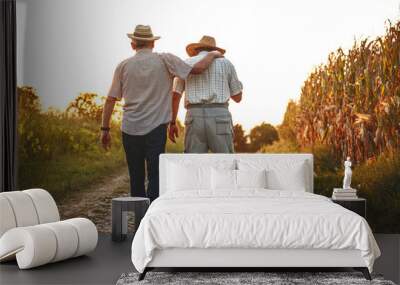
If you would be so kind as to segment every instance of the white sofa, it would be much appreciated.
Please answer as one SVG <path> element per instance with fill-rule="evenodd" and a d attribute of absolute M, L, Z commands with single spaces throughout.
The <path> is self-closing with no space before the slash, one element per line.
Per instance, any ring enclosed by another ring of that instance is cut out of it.
<path fill-rule="evenodd" d="M 76 218 L 60 221 L 60 216 L 55 202 L 51 195 L 46 191 L 42 189 L 28 189 L 30 190 L 6 192 L 0 193 L 0 262 L 16 259 L 20 269 L 27 269 L 62 260 L 86 254 L 94 250 L 97 244 L 98 238 L 98 233 L 95 225 L 89 220 L 85 218 Z"/>

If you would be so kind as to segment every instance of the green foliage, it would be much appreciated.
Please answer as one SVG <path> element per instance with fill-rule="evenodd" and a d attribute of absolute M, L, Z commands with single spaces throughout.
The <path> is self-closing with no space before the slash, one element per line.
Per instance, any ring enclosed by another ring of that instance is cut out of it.
<path fill-rule="evenodd" d="M 97 104 L 96 99 L 98 95 L 94 93 L 82 93 L 72 101 L 68 106 L 66 110 L 67 113 L 78 118 L 84 118 L 90 120 L 95 121 L 100 123 L 101 122 L 103 106 Z"/>
<path fill-rule="evenodd" d="M 18 129 L 19 141 L 18 145 L 19 165 L 19 187 L 22 189 L 34 187 L 43 187 L 52 193 L 56 199 L 60 199 L 70 192 L 83 189 L 96 179 L 114 172 L 125 164 L 124 154 L 122 149 L 121 136 L 118 125 L 114 122 L 111 133 L 113 141 L 112 148 L 108 153 L 104 151 L 99 142 L 99 124 L 97 118 L 98 110 L 102 108 L 95 103 L 97 97 L 91 95 L 86 103 L 91 106 L 93 113 L 87 112 L 72 116 L 68 112 L 52 111 L 41 112 L 39 99 L 33 87 L 18 87 L 19 115 Z"/>
<path fill-rule="evenodd" d="M 260 152 L 263 153 L 296 153 L 300 151 L 300 148 L 294 143 L 290 141 L 281 139 L 282 140 L 276 141 L 270 145 L 265 145 L 261 147 Z"/>
<path fill-rule="evenodd" d="M 250 143 L 249 148 L 250 152 L 256 152 L 260 150 L 263 145 L 271 145 L 274 141 L 278 141 L 279 137 L 278 132 L 275 127 L 270 124 L 264 122 L 257 126 L 256 126 L 250 131 L 249 138 Z"/>
<path fill-rule="evenodd" d="M 238 124 L 237 124 L 233 126 L 234 138 L 234 148 L 235 152 L 240 153 L 244 153 L 248 151 L 249 146 L 247 142 L 247 137 L 243 128 L 242 125 Z"/>
<path fill-rule="evenodd" d="M 367 220 L 374 233 L 400 233 L 400 224 L 399 220 L 400 214 L 400 152 L 396 153 L 385 153 L 381 155 L 375 160 L 370 160 L 354 167 L 353 173 L 352 186 L 358 190 L 358 195 L 367 199 Z M 342 167 L 334 171 L 329 171 L 319 168 L 315 169 L 314 192 L 325 196 L 331 196 L 333 188 L 342 185 L 344 168 Z M 320 159 L 316 159 L 316 166 Z"/>
<path fill-rule="evenodd" d="M 19 142 L 18 146 L 19 158 L 19 189 L 38 187 L 46 188 L 58 200 L 63 199 L 73 192 L 85 189 L 98 179 L 116 172 L 126 166 L 120 131 L 121 105 L 118 101 L 111 125 L 112 147 L 110 151 L 105 152 L 100 144 L 100 131 L 99 131 L 104 99 L 93 93 L 82 93 L 69 104 L 65 112 L 53 110 L 42 111 L 40 105 L 39 98 L 32 87 L 22 87 L 18 89 L 19 111 L 19 122 L 18 126 Z M 175 145 L 168 140 L 166 151 L 174 153 L 183 153 L 184 126 L 177 120 L 180 135 Z"/>
<path fill-rule="evenodd" d="M 368 199 L 367 218 L 374 232 L 383 233 L 400 233 L 400 151 L 393 153 L 384 153 L 376 159 L 370 160 L 355 168 L 353 174 L 353 184 L 355 188 L 359 189 L 359 195 Z"/>
<path fill-rule="evenodd" d="M 332 172 L 336 172 L 342 168 L 343 163 L 340 158 L 340 157 L 334 150 L 331 146 L 319 144 L 312 147 L 301 148 L 301 152 L 308 153 L 312 153 L 314 157 L 314 170 L 318 173 Z"/>
<path fill-rule="evenodd" d="M 296 103 L 292 100 L 290 100 L 287 106 L 282 124 L 278 127 L 279 135 L 280 138 L 286 141 L 292 142 L 293 144 L 297 144 L 296 133 L 296 119 L 298 111 L 298 107 Z"/>
<path fill-rule="evenodd" d="M 108 152 L 104 152 L 98 155 L 93 154 L 77 155 L 68 155 L 60 156 L 52 160 L 44 161 L 34 160 L 20 161 L 19 168 L 19 188 L 23 189 L 39 187 L 48 190 L 58 202 L 60 202 L 76 191 L 84 191 L 101 179 L 122 170 L 123 167 L 126 167 L 124 157 L 122 150 L 114 149 Z"/>

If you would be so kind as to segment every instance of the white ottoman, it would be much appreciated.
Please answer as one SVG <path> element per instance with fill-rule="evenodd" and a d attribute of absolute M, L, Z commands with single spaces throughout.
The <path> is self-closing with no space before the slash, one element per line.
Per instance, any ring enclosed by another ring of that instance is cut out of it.
<path fill-rule="evenodd" d="M 96 227 L 90 220 L 83 218 L 77 218 L 61 221 L 59 221 L 59 215 L 57 207 L 53 199 L 49 193 L 42 189 L 32 189 L 23 191 L 7 192 L 0 193 L 0 261 L 4 261 L 16 258 L 18 265 L 20 269 L 26 269 L 86 254 L 94 250 L 97 244 L 98 239 L 98 235 Z"/>

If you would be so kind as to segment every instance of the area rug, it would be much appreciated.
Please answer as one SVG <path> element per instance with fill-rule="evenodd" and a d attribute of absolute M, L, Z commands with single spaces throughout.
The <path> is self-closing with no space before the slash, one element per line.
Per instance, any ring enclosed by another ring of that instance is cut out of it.
<path fill-rule="evenodd" d="M 156 284 L 161 285 L 165 284 L 174 285 L 199 284 L 228 285 L 255 285 L 259 284 L 274 285 L 320 284 L 329 285 L 356 285 L 360 284 L 377 285 L 396 285 L 392 281 L 384 280 L 381 275 L 372 275 L 373 281 L 366 280 L 361 273 L 357 272 L 267 272 L 148 272 L 144 280 L 138 282 L 138 273 L 132 273 L 122 274 L 116 285 Z"/>

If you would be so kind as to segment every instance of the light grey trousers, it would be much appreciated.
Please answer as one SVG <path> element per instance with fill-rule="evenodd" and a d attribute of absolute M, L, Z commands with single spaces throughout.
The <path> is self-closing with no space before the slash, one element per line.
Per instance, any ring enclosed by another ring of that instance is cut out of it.
<path fill-rule="evenodd" d="M 213 106 L 200 106 L 198 107 L 189 107 L 186 114 L 185 121 L 185 153 L 207 153 L 210 151 L 214 153 L 234 153 L 233 140 L 233 130 L 232 117 L 227 107 Z"/>

